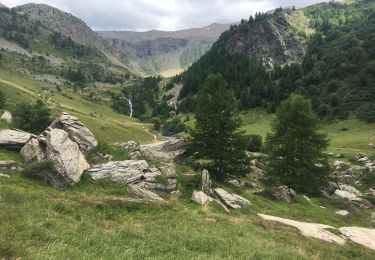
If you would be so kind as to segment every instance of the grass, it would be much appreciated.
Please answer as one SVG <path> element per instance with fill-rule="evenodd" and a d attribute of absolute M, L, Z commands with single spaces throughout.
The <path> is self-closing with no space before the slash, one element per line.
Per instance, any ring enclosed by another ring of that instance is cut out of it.
<path fill-rule="evenodd" d="M 141 143 L 149 143 L 154 141 L 154 136 L 147 132 L 146 129 L 151 127 L 151 125 L 140 123 L 138 120 L 122 115 L 116 113 L 105 104 L 95 103 L 84 98 L 80 92 L 74 92 L 71 88 L 64 87 L 64 92 L 60 92 L 56 91 L 56 86 L 48 83 L 32 80 L 29 78 L 4 69 L 0 69 L 0 86 L 7 98 L 8 102 L 8 107 L 12 107 L 17 103 L 24 101 L 26 102 L 34 100 L 38 98 L 48 98 L 48 104 L 53 109 L 56 114 L 63 111 L 68 112 L 76 116 L 93 131 L 94 134 L 99 141 L 111 143 L 118 142 L 123 142 L 131 140 L 135 140 Z M 50 94 L 46 97 L 45 92 Z"/>
<path fill-rule="evenodd" d="M 357 155 L 360 153 L 375 154 L 375 150 L 368 146 L 369 143 L 375 143 L 375 124 L 371 124 L 360 121 L 356 119 L 350 119 L 342 121 L 326 123 L 326 122 L 322 123 L 321 131 L 327 134 L 330 141 L 330 145 L 328 149 L 329 152 L 340 153 L 348 155 Z M 271 132 L 271 123 L 273 119 L 273 115 L 268 114 L 262 110 L 255 110 L 251 111 L 247 111 L 241 115 L 244 125 L 243 130 L 245 130 L 247 134 L 257 134 L 266 137 L 267 133 Z M 347 131 L 343 131 L 346 127 Z"/>
<path fill-rule="evenodd" d="M 9 151 L 4 149 L 0 149 L 0 160 L 10 160 L 20 162 L 21 160 L 19 153 L 14 151 Z"/>
<path fill-rule="evenodd" d="M 313 198 L 311 204 L 301 199 L 291 204 L 278 203 L 246 192 L 241 193 L 251 200 L 254 206 L 227 214 L 214 204 L 201 207 L 190 202 L 191 187 L 184 187 L 182 197 L 165 203 L 148 204 L 131 202 L 121 199 L 124 193 L 124 187 L 106 182 L 94 182 L 86 175 L 74 189 L 64 192 L 54 190 L 38 182 L 19 175 L 13 175 L 10 179 L 0 180 L 0 258 L 11 259 L 21 258 L 32 259 L 250 259 L 371 259 L 374 252 L 353 243 L 342 246 L 302 237 L 292 229 L 266 222 L 255 215 L 259 212 L 309 221 L 318 221 L 338 227 L 346 225 L 365 225 L 369 214 L 357 215 L 347 218 L 334 214 L 333 202 Z M 189 179 L 197 177 L 180 175 L 192 170 L 183 166 L 179 166 L 179 184 L 190 183 Z M 320 208 L 319 203 L 328 207 L 324 210 Z M 225 187 L 229 190 L 237 189 L 233 187 Z"/>

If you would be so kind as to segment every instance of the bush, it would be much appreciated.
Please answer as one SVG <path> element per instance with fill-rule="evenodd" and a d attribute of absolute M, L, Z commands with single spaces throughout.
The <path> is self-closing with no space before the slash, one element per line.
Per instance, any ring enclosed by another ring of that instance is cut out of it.
<path fill-rule="evenodd" d="M 45 160 L 47 161 L 34 162 L 28 165 L 22 172 L 25 176 L 35 179 L 39 180 L 52 186 L 57 187 L 59 186 L 58 175 L 57 177 L 56 172 L 53 161 Z M 59 187 L 62 188 L 62 189 L 67 187 Z"/>
<path fill-rule="evenodd" d="M 162 128 L 162 134 L 166 136 L 174 135 L 182 132 L 186 130 L 186 126 L 183 122 L 182 123 L 180 118 L 175 118 L 171 120 L 165 122 Z"/>
<path fill-rule="evenodd" d="M 261 150 L 263 143 L 263 137 L 259 135 L 248 135 L 250 136 L 246 136 L 248 144 L 248 146 L 247 150 L 251 152 L 259 152 Z"/>
<path fill-rule="evenodd" d="M 106 161 L 98 155 L 98 153 L 103 154 L 108 154 L 112 156 L 113 156 L 113 160 L 117 161 L 121 161 L 130 159 L 129 156 L 128 152 L 124 149 L 120 147 L 108 144 L 108 143 L 103 142 L 99 142 L 96 148 L 94 149 L 88 154 L 87 159 L 90 163 L 101 163 Z"/>
<path fill-rule="evenodd" d="M 37 100 L 35 104 L 31 104 L 23 103 L 17 105 L 13 115 L 14 119 L 14 123 L 16 127 L 21 129 L 32 133 L 37 134 L 41 132 L 48 127 L 51 121 L 51 114 L 49 109 L 41 100 Z"/>

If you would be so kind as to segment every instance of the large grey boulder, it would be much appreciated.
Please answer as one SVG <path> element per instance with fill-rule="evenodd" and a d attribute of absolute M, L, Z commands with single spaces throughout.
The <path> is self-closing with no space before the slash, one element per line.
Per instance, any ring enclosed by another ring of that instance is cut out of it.
<path fill-rule="evenodd" d="M 131 185 L 131 184 L 127 186 L 127 192 L 128 196 L 136 199 L 140 199 L 152 201 L 161 201 L 165 200 L 155 193 L 151 191 L 138 186 L 139 185 Z"/>
<path fill-rule="evenodd" d="M 149 164 L 144 160 L 129 160 L 125 161 L 115 161 L 104 164 L 96 165 L 92 166 L 90 170 L 88 171 L 91 176 L 94 180 L 106 179 L 114 182 L 121 183 L 133 183 L 141 180 L 142 176 L 149 170 Z"/>
<path fill-rule="evenodd" d="M 15 129 L 8 129 L 4 130 L 0 130 L 0 147 L 3 148 L 15 150 L 20 150 L 32 137 L 36 137 L 34 135 L 21 130 Z"/>
<path fill-rule="evenodd" d="M 1 119 L 7 122 L 8 123 L 12 123 L 13 117 L 12 119 L 12 114 L 8 111 L 4 111 L 4 112 L 1 117 L 0 119 Z"/>
<path fill-rule="evenodd" d="M 65 131 L 69 134 L 70 139 L 78 144 L 81 151 L 86 154 L 90 151 L 97 146 L 97 141 L 92 133 L 77 117 L 73 116 L 68 113 L 64 112 L 51 124 L 49 128 L 54 129 L 61 129 Z"/>
<path fill-rule="evenodd" d="M 59 183 L 55 185 L 58 188 L 66 187 L 70 187 L 77 183 L 80 180 L 82 173 L 90 167 L 86 161 L 84 156 L 80 150 L 78 144 L 69 139 L 68 133 L 63 130 L 57 129 L 53 129 L 47 134 L 46 145 L 46 159 L 50 161 L 54 162 L 54 167 L 56 171 L 56 176 L 55 176 Z"/>
<path fill-rule="evenodd" d="M 174 169 L 170 166 L 150 167 L 145 160 L 126 160 L 128 161 L 111 162 L 99 165 L 94 165 L 88 172 L 94 180 L 106 179 L 116 183 L 135 184 L 140 188 L 149 190 L 172 191 L 176 189 L 177 185 L 177 176 Z"/>
<path fill-rule="evenodd" d="M 220 188 L 219 188 L 211 190 L 213 191 L 211 192 L 226 206 L 233 209 L 237 209 L 242 208 L 242 207 L 247 205 L 251 205 L 251 202 L 248 200 L 236 194 L 232 194 Z"/>
<path fill-rule="evenodd" d="M 36 138 L 31 138 L 25 145 L 21 150 L 20 153 L 22 160 L 27 163 L 34 161 L 41 161 L 46 159 L 45 149 L 45 145 L 40 143 L 38 139 Z"/>

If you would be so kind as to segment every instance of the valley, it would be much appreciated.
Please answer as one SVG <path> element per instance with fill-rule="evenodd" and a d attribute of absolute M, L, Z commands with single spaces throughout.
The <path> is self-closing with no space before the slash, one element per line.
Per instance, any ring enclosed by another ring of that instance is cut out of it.
<path fill-rule="evenodd" d="M 115 29 L 103 31 L 94 29 L 78 17 L 46 4 L 27 4 L 10 8 L 0 7 L 0 259 L 322 259 L 373 259 L 375 247 L 375 96 L 374 1 L 353 1 L 318 3 L 303 8 L 274 6 L 274 11 L 255 13 L 234 24 L 216 23 L 204 27 L 172 31 L 153 30 L 142 32 Z"/>

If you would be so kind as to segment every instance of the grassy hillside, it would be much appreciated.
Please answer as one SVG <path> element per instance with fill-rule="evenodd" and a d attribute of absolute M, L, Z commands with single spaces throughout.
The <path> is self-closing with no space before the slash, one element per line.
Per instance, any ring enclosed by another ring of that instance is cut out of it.
<path fill-rule="evenodd" d="M 331 122 L 322 121 L 322 132 L 327 133 L 330 140 L 329 152 L 349 154 L 358 154 L 362 152 L 365 153 L 375 154 L 375 150 L 369 147 L 368 144 L 375 142 L 375 124 L 366 123 L 354 118 L 351 119 Z M 242 119 L 244 124 L 243 129 L 249 134 L 255 134 L 263 136 L 265 138 L 267 134 L 271 131 L 271 124 L 273 115 L 269 114 L 262 110 L 253 110 L 242 113 Z"/>
<path fill-rule="evenodd" d="M 53 110 L 56 115 L 63 111 L 69 112 L 77 116 L 92 130 L 99 141 L 108 142 L 121 142 L 131 140 L 135 140 L 144 143 L 152 142 L 155 137 L 145 130 L 151 126 L 141 123 L 137 120 L 116 113 L 103 102 L 94 102 L 88 99 L 84 91 L 74 92 L 72 88 L 63 87 L 63 91 L 57 91 L 56 86 L 45 82 L 37 81 L 25 76 L 13 72 L 3 68 L 0 68 L 0 85 L 6 96 L 8 101 L 7 107 L 11 108 L 18 102 L 35 100 L 37 98 L 44 98 L 48 100 L 48 104 Z M 94 89 L 92 91 L 96 92 L 98 90 Z"/>
<path fill-rule="evenodd" d="M 101 182 L 95 183 L 86 176 L 74 190 L 59 192 L 32 180 L 16 175 L 8 179 L 0 179 L 0 222 L 1 226 L 0 239 L 0 257 L 7 259 L 23 258 L 34 259 L 189 259 L 356 259 L 371 259 L 374 252 L 350 242 L 344 246 L 337 245 L 303 237 L 290 228 L 263 221 L 255 215 L 263 213 L 292 218 L 304 221 L 320 222 L 337 227 L 352 225 L 368 226 L 370 213 L 353 214 L 348 217 L 342 217 L 333 212 L 345 206 L 339 202 L 322 199 L 312 199 L 310 203 L 299 197 L 295 203 L 285 204 L 276 202 L 254 195 L 250 191 L 242 192 L 232 187 L 225 187 L 229 190 L 235 190 L 251 200 L 254 206 L 227 214 L 214 204 L 203 207 L 190 203 L 191 190 L 199 181 L 199 176 L 184 176 L 192 171 L 187 168 L 179 167 L 179 182 L 183 197 L 159 204 L 146 204 L 130 202 L 120 197 L 124 194 L 124 187 Z"/>

